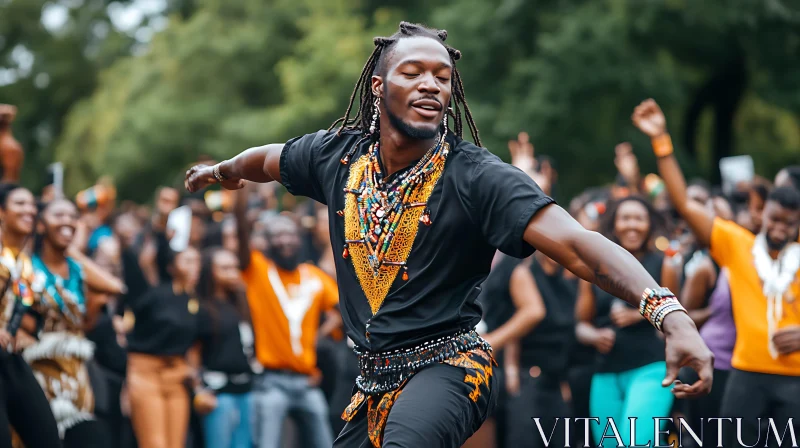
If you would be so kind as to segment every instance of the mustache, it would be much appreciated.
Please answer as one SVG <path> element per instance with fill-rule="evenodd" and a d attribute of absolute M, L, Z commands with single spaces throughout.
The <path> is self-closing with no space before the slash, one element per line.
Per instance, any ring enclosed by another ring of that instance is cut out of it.
<path fill-rule="evenodd" d="M 410 108 L 412 106 L 414 102 L 421 100 L 430 100 L 434 101 L 438 103 L 443 110 L 445 108 L 444 107 L 441 101 L 436 97 L 432 95 L 427 95 L 411 100 L 408 104 Z"/>

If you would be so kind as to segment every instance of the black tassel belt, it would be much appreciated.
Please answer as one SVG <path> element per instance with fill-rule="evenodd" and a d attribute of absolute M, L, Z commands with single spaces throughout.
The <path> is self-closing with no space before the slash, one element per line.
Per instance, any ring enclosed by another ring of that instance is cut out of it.
<path fill-rule="evenodd" d="M 473 330 L 468 331 L 426 342 L 410 348 L 378 353 L 363 351 L 357 346 L 353 349 L 359 360 L 359 365 L 361 373 L 356 380 L 356 385 L 358 389 L 366 394 L 380 394 L 395 390 L 401 386 L 402 382 L 409 378 L 417 372 L 428 366 L 448 360 L 462 353 L 477 349 L 481 349 L 491 352 L 491 346 Z"/>

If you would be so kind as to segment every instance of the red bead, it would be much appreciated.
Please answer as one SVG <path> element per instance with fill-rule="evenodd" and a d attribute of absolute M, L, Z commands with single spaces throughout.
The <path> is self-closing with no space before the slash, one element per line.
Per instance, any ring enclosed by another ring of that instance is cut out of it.
<path fill-rule="evenodd" d="M 407 281 L 409 277 L 407 271 L 404 271 L 403 276 L 402 274 L 402 279 L 403 281 Z"/>
<path fill-rule="evenodd" d="M 340 210 L 336 212 L 339 217 L 340 215 L 340 217 L 344 215 L 344 214 L 343 210 Z"/>
<path fill-rule="evenodd" d="M 423 224 L 427 226 L 431 225 L 431 221 L 429 215 L 425 214 L 420 218 L 420 220 Z"/>
<path fill-rule="evenodd" d="M 345 247 L 342 254 L 343 258 L 348 258 L 349 254 L 348 248 L 346 247 Z"/>

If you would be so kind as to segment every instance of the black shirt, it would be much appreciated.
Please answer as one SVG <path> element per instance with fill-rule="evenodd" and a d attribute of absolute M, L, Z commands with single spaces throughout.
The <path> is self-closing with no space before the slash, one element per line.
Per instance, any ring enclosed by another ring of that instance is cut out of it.
<path fill-rule="evenodd" d="M 372 289 L 369 283 L 362 285 L 357 275 L 353 257 L 336 256 L 336 269 L 341 301 L 340 308 L 348 336 L 360 347 L 376 352 L 414 346 L 426 341 L 475 327 L 481 318 L 481 309 L 476 303 L 481 284 L 489 273 L 495 249 L 516 257 L 528 257 L 535 250 L 523 240 L 524 231 L 531 218 L 543 207 L 553 202 L 526 174 L 486 150 L 449 134 L 447 141 L 451 149 L 444 169 L 427 202 L 432 223 L 428 226 L 418 223 L 417 235 L 404 243 L 413 243 L 407 262 L 408 280 L 404 281 L 400 271 L 394 278 L 380 279 L 389 290 L 375 315 L 364 291 Z M 370 146 L 367 142 L 361 143 L 347 165 L 340 161 L 360 138 L 360 133 L 344 131 L 340 137 L 334 132 L 320 131 L 287 141 L 280 157 L 281 181 L 291 194 L 310 197 L 328 206 L 331 238 L 334 251 L 341 255 L 345 242 L 345 218 L 336 213 L 345 207 L 345 191 L 351 167 L 362 165 Z M 403 240 L 395 237 L 393 245 Z M 354 173 L 360 179 L 362 172 Z"/>
<path fill-rule="evenodd" d="M 599 328 L 613 328 L 616 332 L 616 337 L 614 345 L 611 351 L 605 355 L 598 353 L 598 372 L 612 372 L 617 373 L 645 366 L 649 364 L 665 360 L 665 343 L 659 336 L 658 332 L 650 322 L 645 320 L 623 328 L 618 328 L 613 325 L 610 316 L 610 312 L 614 303 L 618 302 L 632 308 L 633 306 L 611 295 L 593 284 L 593 290 L 595 298 L 596 314 L 594 325 Z M 661 283 L 662 269 L 664 257 L 661 253 L 650 252 L 641 260 L 642 264 L 647 271 L 655 280 L 657 285 Z"/>
<path fill-rule="evenodd" d="M 235 306 L 228 302 L 217 301 L 206 306 L 211 325 L 207 328 L 202 336 L 202 357 L 204 370 L 232 375 L 252 373 L 246 351 L 252 352 L 253 336 L 251 330 L 248 334 L 240 328 L 241 320 L 240 315 Z M 218 389 L 214 390 L 218 393 L 244 393 L 250 391 L 251 381 L 230 383 Z"/>
<path fill-rule="evenodd" d="M 494 331 L 508 321 L 515 312 L 515 307 L 510 296 L 510 281 L 512 274 L 516 267 L 520 264 L 521 260 L 517 258 L 501 255 L 501 257 L 495 265 L 486 279 L 481 286 L 481 293 L 478 298 L 478 302 L 483 309 L 483 320 L 487 327 L 488 333 Z"/>
<path fill-rule="evenodd" d="M 122 376 L 126 375 L 127 355 L 126 349 L 119 345 L 117 338 L 116 330 L 113 325 L 113 315 L 106 307 L 101 312 L 94 327 L 86 333 L 86 337 L 90 340 L 95 343 L 94 358 L 98 364 L 107 369 Z"/>
<path fill-rule="evenodd" d="M 529 265 L 544 303 L 546 312 L 544 319 L 530 332 L 523 337 L 520 342 L 520 363 L 522 367 L 538 366 L 545 372 L 555 375 L 561 375 L 565 374 L 569 361 L 570 354 L 576 343 L 575 330 L 575 308 L 577 293 L 577 279 L 567 279 L 564 275 L 564 269 L 560 267 L 550 276 L 534 256 Z"/>
<path fill-rule="evenodd" d="M 200 309 L 198 301 L 186 294 L 176 295 L 171 285 L 163 285 L 151 289 L 141 297 L 127 304 L 134 314 L 135 324 L 127 339 L 129 352 L 163 356 L 183 356 L 201 336 L 203 329 L 208 328 L 208 321 L 204 311 Z"/>

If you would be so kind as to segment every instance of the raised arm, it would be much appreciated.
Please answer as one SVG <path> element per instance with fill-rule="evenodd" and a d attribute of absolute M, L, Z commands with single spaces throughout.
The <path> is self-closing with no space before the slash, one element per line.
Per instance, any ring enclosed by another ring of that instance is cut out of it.
<path fill-rule="evenodd" d="M 635 108 L 632 118 L 633 122 L 640 130 L 651 138 L 653 149 L 656 155 L 659 173 L 663 180 L 671 201 L 676 210 L 688 223 L 700 244 L 709 247 L 713 223 L 713 218 L 703 205 L 688 199 L 685 179 L 678 163 L 673 154 L 673 149 L 670 137 L 667 131 L 665 116 L 654 100 L 648 99 Z"/>
<path fill-rule="evenodd" d="M 284 144 L 271 144 L 248 149 L 231 159 L 213 166 L 203 165 L 196 165 L 186 172 L 185 185 L 188 191 L 193 192 L 199 191 L 213 184 L 220 184 L 224 188 L 232 190 L 243 188 L 243 180 L 261 183 L 276 181 L 281 182 L 280 169 L 280 159 Z"/>
<path fill-rule="evenodd" d="M 638 308 L 644 291 L 660 287 L 633 255 L 599 234 L 585 229 L 558 205 L 550 204 L 536 213 L 527 226 L 524 235 L 524 240 L 583 279 L 593 283 L 606 291 Z M 713 356 L 701 338 L 691 318 L 685 312 L 670 312 L 665 317 L 661 328 L 667 338 L 667 375 L 662 384 L 667 386 L 675 381 L 681 367 L 688 365 L 698 372 L 700 380 L 692 386 L 678 384 L 673 390 L 678 398 L 706 394 L 710 391 L 713 373 Z"/>

